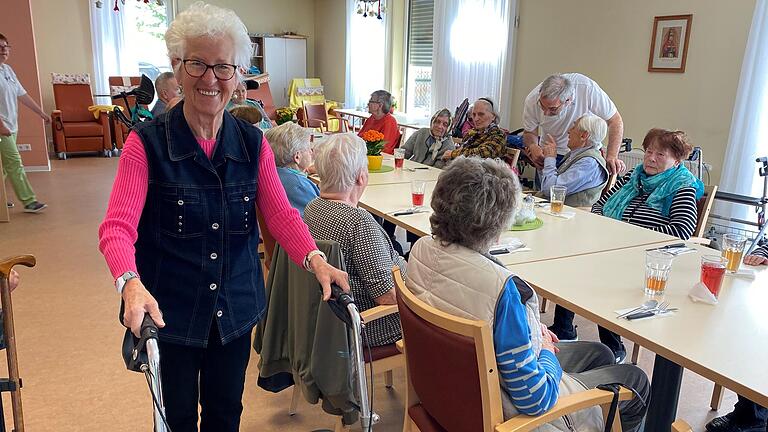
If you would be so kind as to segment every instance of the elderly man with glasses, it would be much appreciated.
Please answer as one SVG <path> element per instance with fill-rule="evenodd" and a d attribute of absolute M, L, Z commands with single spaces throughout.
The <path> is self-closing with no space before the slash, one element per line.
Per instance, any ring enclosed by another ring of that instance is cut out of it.
<path fill-rule="evenodd" d="M 545 158 L 539 145 L 539 137 L 553 136 L 557 144 L 558 160 L 568 152 L 568 130 L 574 121 L 587 114 L 594 114 L 606 121 L 608 126 L 608 147 L 606 153 L 607 168 L 612 173 L 622 173 L 627 167 L 617 156 L 623 135 L 623 120 L 614 103 L 595 81 L 584 75 L 576 73 L 551 75 L 533 89 L 525 99 L 523 114 L 524 142 L 526 154 L 536 167 L 542 169 Z"/>

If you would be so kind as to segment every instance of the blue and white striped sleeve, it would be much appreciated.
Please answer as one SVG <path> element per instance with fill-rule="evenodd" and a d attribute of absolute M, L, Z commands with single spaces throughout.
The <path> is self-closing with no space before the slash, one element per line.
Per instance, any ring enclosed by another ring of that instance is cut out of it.
<path fill-rule="evenodd" d="M 494 341 L 497 364 L 504 388 L 518 411 L 528 415 L 538 415 L 550 409 L 557 401 L 559 393 L 559 384 L 562 374 L 562 369 L 554 353 L 542 349 L 537 359 L 532 348 L 529 328 L 526 316 L 525 308 L 521 302 L 520 295 L 512 278 L 509 278 L 497 303 L 494 328 Z"/>

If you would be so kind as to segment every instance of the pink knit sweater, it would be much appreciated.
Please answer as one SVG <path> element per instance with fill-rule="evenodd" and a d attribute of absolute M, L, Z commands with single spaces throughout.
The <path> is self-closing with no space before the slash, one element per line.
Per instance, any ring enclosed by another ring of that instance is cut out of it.
<path fill-rule="evenodd" d="M 99 248 L 105 258 L 113 277 L 117 278 L 127 271 L 137 271 L 135 260 L 135 243 L 138 237 L 137 229 L 148 191 L 148 162 L 143 144 L 136 132 L 131 132 L 125 143 L 110 197 L 105 218 L 99 229 Z M 291 206 L 277 174 L 273 153 L 266 139 L 263 139 L 259 159 L 259 168 L 256 207 L 264 216 L 269 231 L 286 251 L 295 263 L 302 265 L 306 255 L 317 247 L 298 211 Z M 211 157 L 216 143 L 215 139 L 209 140 L 197 139 L 206 156 Z"/>

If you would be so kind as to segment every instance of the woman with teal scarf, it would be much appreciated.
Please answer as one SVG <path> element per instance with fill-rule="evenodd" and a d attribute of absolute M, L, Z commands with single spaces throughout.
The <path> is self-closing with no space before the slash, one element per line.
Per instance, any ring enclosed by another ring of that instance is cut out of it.
<path fill-rule="evenodd" d="M 681 162 L 688 157 L 693 148 L 684 132 L 653 128 L 649 131 L 643 141 L 644 157 L 643 162 L 623 176 L 610 191 L 593 205 L 591 212 L 687 240 L 693 234 L 697 221 L 697 201 L 704 193 L 704 185 Z M 555 312 L 554 324 L 550 329 L 562 340 L 576 340 L 576 332 L 573 326 L 573 313 L 557 305 Z M 599 327 L 600 340 L 612 349 L 618 362 L 626 356 L 626 350 L 618 335 Z"/>

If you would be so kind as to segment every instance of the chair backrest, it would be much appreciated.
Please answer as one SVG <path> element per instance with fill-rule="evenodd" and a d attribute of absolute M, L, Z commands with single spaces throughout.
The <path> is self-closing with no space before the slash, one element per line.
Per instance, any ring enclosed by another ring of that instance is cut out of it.
<path fill-rule="evenodd" d="M 90 79 L 88 74 L 62 74 L 52 73 L 52 82 L 56 109 L 62 111 L 62 119 L 66 122 L 75 122 L 98 121 L 90 111 L 88 111 L 88 107 L 94 105 L 90 83 Z"/>
<path fill-rule="evenodd" d="M 716 185 L 705 186 L 704 194 L 697 202 L 697 223 L 693 235 L 695 237 L 703 237 L 707 222 L 714 200 L 718 186 Z"/>
<path fill-rule="evenodd" d="M 259 83 L 259 89 L 251 89 L 247 90 L 247 97 L 254 100 L 261 101 L 263 105 L 264 110 L 271 120 L 276 120 L 276 109 L 269 84 L 269 74 L 263 74 L 256 79 Z"/>
<path fill-rule="evenodd" d="M 469 320 L 448 314 L 430 306 L 420 300 L 406 287 L 399 270 L 394 268 L 393 273 L 397 291 L 397 298 L 405 347 L 408 393 L 415 396 L 408 400 L 407 412 L 424 412 L 445 430 L 493 431 L 494 427 L 503 421 L 499 380 L 494 353 L 491 329 L 487 322 Z M 451 356 L 445 356 L 445 352 L 450 352 Z M 460 398 L 454 396 L 460 394 Z"/>
<path fill-rule="evenodd" d="M 139 86 L 141 82 L 141 76 L 110 76 L 108 79 L 108 83 L 110 87 L 110 94 L 114 95 L 123 91 L 129 91 L 133 87 Z M 120 98 L 118 99 L 113 99 L 112 104 L 126 108 L 124 99 Z M 135 106 L 135 96 L 128 96 L 128 101 L 131 106 Z"/>
<path fill-rule="evenodd" d="M 608 180 L 606 184 L 601 192 L 601 197 L 605 196 L 611 189 L 615 184 L 617 180 L 618 174 L 616 173 L 611 173 L 613 174 L 609 174 L 609 176 Z"/>
<path fill-rule="evenodd" d="M 305 100 L 302 104 L 304 115 L 304 124 L 301 126 L 326 129 L 328 126 L 328 114 L 326 110 L 326 105 L 324 101 L 320 103 L 310 102 Z"/>

